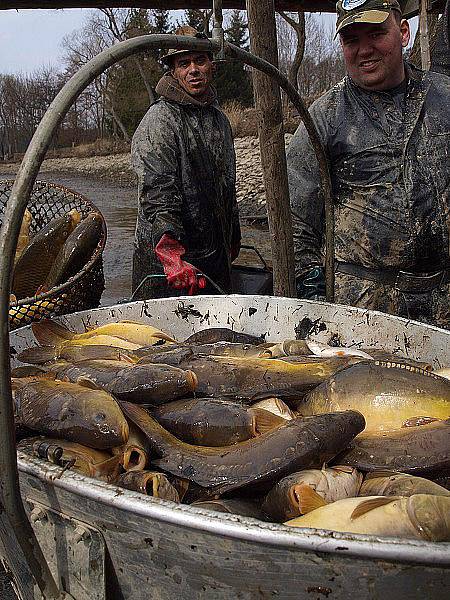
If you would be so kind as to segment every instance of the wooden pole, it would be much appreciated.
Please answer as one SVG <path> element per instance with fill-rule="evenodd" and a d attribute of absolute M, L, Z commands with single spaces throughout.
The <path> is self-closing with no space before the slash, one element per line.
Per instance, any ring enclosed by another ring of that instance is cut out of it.
<path fill-rule="evenodd" d="M 296 297 L 292 224 L 290 208 L 280 88 L 273 79 L 254 69 L 253 76 L 255 103 L 258 116 L 258 127 L 261 158 L 265 188 L 269 227 L 271 238 L 274 280 L 274 295 L 292 297 Z M 247 0 L 247 6 L 251 52 L 278 67 L 278 57 L 274 0 Z"/>
<path fill-rule="evenodd" d="M 421 0 L 419 22 L 420 47 L 421 49 L 421 60 L 422 70 L 429 71 L 431 63 L 430 50 L 430 45 L 429 40 L 428 29 L 427 10 L 428 0 Z"/>

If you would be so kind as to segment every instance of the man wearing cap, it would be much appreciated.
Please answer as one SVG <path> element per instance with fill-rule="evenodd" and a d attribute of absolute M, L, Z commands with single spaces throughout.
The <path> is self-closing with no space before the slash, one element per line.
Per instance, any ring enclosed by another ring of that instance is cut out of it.
<path fill-rule="evenodd" d="M 132 164 L 138 176 L 139 203 L 133 264 L 133 290 L 138 290 L 135 297 L 144 298 L 196 293 L 200 290 L 204 293 L 217 293 L 217 288 L 211 284 L 210 279 L 226 292 L 231 292 L 230 270 L 232 262 L 240 250 L 240 231 L 235 189 L 235 157 L 231 127 L 227 118 L 218 105 L 216 93 L 211 84 L 214 75 L 211 53 L 172 49 L 162 59 L 169 69 L 156 86 L 156 91 L 160 97 L 149 109 L 135 132 L 132 144 Z M 207 38 L 190 27 L 178 28 L 174 34 Z M 160 277 L 149 279 L 141 286 L 147 275 L 156 275 Z"/>
<path fill-rule="evenodd" d="M 450 167 L 449 160 L 450 101 L 450 79 L 442 74 L 421 71 L 403 61 L 403 49 L 408 44 L 410 35 L 408 22 L 401 17 L 400 4 L 395 0 L 340 0 L 337 4 L 337 26 L 347 73 L 346 77 L 311 106 L 310 111 L 329 158 L 335 207 L 336 302 L 378 310 L 446 327 L 450 327 L 449 212 Z M 323 252 L 324 230 L 323 200 L 319 188 L 319 168 L 304 126 L 300 125 L 288 149 L 288 162 L 296 260 L 297 289 L 300 297 L 324 299 Z"/>

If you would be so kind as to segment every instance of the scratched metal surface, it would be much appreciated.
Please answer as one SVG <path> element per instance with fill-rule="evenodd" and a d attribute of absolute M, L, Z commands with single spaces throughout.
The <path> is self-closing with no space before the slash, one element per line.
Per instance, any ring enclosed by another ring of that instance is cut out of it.
<path fill-rule="evenodd" d="M 410 358 L 431 361 L 436 369 L 450 364 L 450 332 L 413 321 L 378 312 L 351 307 L 303 300 L 265 296 L 203 296 L 159 299 L 111 306 L 64 316 L 58 320 L 74 330 L 81 331 L 88 325 L 98 325 L 121 319 L 133 319 L 150 323 L 182 340 L 196 331 L 212 327 L 226 327 L 242 332 L 258 335 L 264 334 L 267 340 L 279 341 L 284 339 L 303 338 L 313 339 L 333 344 L 367 348 L 374 347 L 383 348 Z M 26 327 L 11 334 L 11 348 L 12 366 L 18 366 L 14 356 L 22 349 L 36 343 L 30 328 Z"/>

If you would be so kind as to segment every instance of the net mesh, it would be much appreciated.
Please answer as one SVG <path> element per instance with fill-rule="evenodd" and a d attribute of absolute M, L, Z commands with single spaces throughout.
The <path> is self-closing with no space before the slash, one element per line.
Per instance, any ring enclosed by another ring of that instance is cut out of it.
<path fill-rule="evenodd" d="M 39 296 L 19 301 L 10 306 L 9 314 L 11 330 L 41 319 L 98 307 L 104 287 L 104 279 L 102 254 L 106 240 L 106 225 L 103 221 L 103 230 L 100 242 L 94 251 L 92 257 L 82 270 L 62 285 L 56 287 L 43 297 Z M 32 216 L 30 231 L 31 235 L 35 234 L 53 219 L 63 215 L 76 208 L 84 219 L 93 210 L 100 212 L 95 205 L 83 196 L 63 186 L 38 180 L 35 184 L 27 207 Z M 0 226 L 3 221 L 4 210 L 12 189 L 13 181 L 7 180 L 0 180 Z"/>

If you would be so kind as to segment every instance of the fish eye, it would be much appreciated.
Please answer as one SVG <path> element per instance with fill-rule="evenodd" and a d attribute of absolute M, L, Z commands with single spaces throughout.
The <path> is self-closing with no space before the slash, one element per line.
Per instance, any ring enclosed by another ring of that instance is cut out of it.
<path fill-rule="evenodd" d="M 102 412 L 98 413 L 95 415 L 94 420 L 96 422 L 101 422 L 105 421 L 106 417 L 105 413 L 100 413 Z"/>

